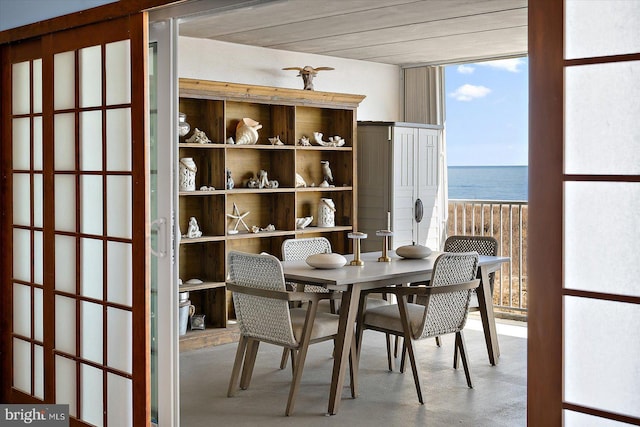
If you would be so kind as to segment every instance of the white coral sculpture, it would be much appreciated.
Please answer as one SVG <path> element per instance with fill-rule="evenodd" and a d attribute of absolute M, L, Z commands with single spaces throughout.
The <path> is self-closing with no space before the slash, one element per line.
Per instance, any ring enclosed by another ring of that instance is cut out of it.
<path fill-rule="evenodd" d="M 196 127 L 192 136 L 185 141 L 188 143 L 199 143 L 203 144 L 207 143 L 211 143 L 211 141 L 207 136 L 204 131 L 202 131 L 197 128 Z"/>

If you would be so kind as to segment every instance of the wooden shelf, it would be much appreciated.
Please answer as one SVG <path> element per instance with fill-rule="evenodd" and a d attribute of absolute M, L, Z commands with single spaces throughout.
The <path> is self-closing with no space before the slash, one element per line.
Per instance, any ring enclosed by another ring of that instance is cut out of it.
<path fill-rule="evenodd" d="M 194 191 L 181 191 L 179 192 L 179 196 L 193 197 L 204 196 L 218 195 L 222 195 L 226 193 L 226 190 L 198 190 Z"/>
<path fill-rule="evenodd" d="M 179 286 L 179 292 L 186 292 L 202 290 L 209 289 L 223 288 L 226 286 L 225 282 L 208 282 L 204 282 L 199 284 L 188 284 L 184 283 Z"/>
<path fill-rule="evenodd" d="M 209 149 L 223 149 L 228 145 L 221 143 L 214 143 L 216 142 L 208 143 L 192 143 L 180 142 L 179 144 L 179 148 L 186 148 Z"/>
<path fill-rule="evenodd" d="M 330 239 L 334 252 L 351 253 L 351 242 L 346 235 L 357 228 L 356 159 L 356 110 L 364 96 L 185 79 L 180 79 L 179 108 L 192 128 L 202 130 L 215 143 L 201 144 L 184 142 L 191 134 L 180 138 L 178 145 L 179 158 L 190 157 L 197 166 L 195 188 L 215 186 L 215 190 L 179 192 L 178 224 L 183 233 L 187 230 L 190 218 L 195 217 L 204 236 L 192 239 L 181 238 L 178 255 L 179 277 L 183 279 L 200 278 L 206 282 L 196 285 L 182 285 L 179 291 L 188 291 L 197 313 L 205 314 L 207 329 L 203 331 L 190 331 L 180 339 L 180 350 L 212 345 L 232 338 L 237 341 L 237 330 L 227 323 L 233 316 L 233 307 L 224 283 L 227 273 L 226 256 L 231 250 L 255 253 L 267 252 L 281 258 L 281 245 L 284 240 L 298 236 L 324 236 Z M 296 229 L 296 218 L 316 215 L 322 198 L 331 198 L 336 204 L 335 227 L 308 227 L 302 230 Z M 242 118 L 250 118 L 262 124 L 256 144 L 225 144 L 229 137 L 236 139 L 236 126 Z M 346 143 L 341 147 L 318 146 L 300 146 L 296 143 L 304 136 L 311 138 L 315 132 L 321 132 L 326 137 L 340 135 Z M 248 227 L 274 225 L 275 231 L 246 232 L 241 224 L 236 235 L 227 232 L 235 226 L 235 219 L 229 217 L 236 205 L 240 214 L 248 213 L 243 219 Z M 297 174 L 309 184 L 323 182 L 323 162 L 329 162 L 335 187 L 295 187 Z M 247 182 L 258 175 L 260 170 L 266 170 L 269 180 L 278 180 L 278 188 L 246 188 Z M 278 135 L 284 145 L 271 145 L 268 139 Z M 227 170 L 231 173 L 235 187 L 227 189 Z"/>
<path fill-rule="evenodd" d="M 353 191 L 353 187 L 351 186 L 321 187 L 316 186 L 314 187 L 302 187 L 296 188 L 296 191 L 301 192 L 323 192 L 344 191 Z"/>

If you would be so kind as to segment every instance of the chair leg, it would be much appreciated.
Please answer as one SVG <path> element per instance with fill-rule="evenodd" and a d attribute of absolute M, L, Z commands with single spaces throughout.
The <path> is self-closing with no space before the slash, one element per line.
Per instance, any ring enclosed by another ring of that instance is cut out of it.
<path fill-rule="evenodd" d="M 441 340 L 439 336 L 437 336 L 436 335 L 435 340 L 437 347 L 441 347 Z"/>
<path fill-rule="evenodd" d="M 406 297 L 398 297 L 398 303 L 404 334 L 404 346 L 407 351 L 411 365 L 418 399 L 421 404 L 424 404 L 424 402 L 421 390 L 421 386 L 412 342 L 407 305 Z"/>
<path fill-rule="evenodd" d="M 454 369 L 458 369 L 459 365 L 459 361 L 460 357 L 459 352 L 459 347 L 456 338 L 456 341 L 454 347 L 453 366 Z"/>
<path fill-rule="evenodd" d="M 240 388 L 245 390 L 249 387 L 255 363 L 259 345 L 259 341 L 253 339 L 249 339 L 245 357 L 244 365 L 240 381 Z"/>
<path fill-rule="evenodd" d="M 415 357 L 414 350 L 412 343 L 412 340 L 405 337 L 405 345 L 407 349 L 407 353 L 408 353 L 414 379 L 417 394 L 419 402 L 422 404 L 424 403 L 422 394 L 421 387 L 417 365 Z"/>
<path fill-rule="evenodd" d="M 295 351 L 295 357 L 292 352 L 292 362 L 294 366 L 294 371 L 292 380 L 285 414 L 288 416 L 292 414 L 294 407 L 297 393 L 300 383 L 307 353 L 310 342 L 311 334 L 317 311 L 317 305 L 310 302 L 307 311 L 303 330 L 301 338 L 298 343 L 297 351 Z"/>
<path fill-rule="evenodd" d="M 385 334 L 386 336 L 387 360 L 388 358 L 388 369 L 389 371 L 393 371 L 394 360 L 393 359 L 392 355 L 391 342 L 391 338 L 390 334 Z"/>
<path fill-rule="evenodd" d="M 285 368 L 287 364 L 288 360 L 289 353 L 289 349 L 287 348 L 283 348 L 283 351 L 281 359 L 280 368 L 281 370 Z"/>
<path fill-rule="evenodd" d="M 473 388 L 471 377 L 470 369 L 470 365 L 468 360 L 468 356 L 466 350 L 464 338 L 462 331 L 456 332 L 456 347 L 459 348 L 459 353 L 461 357 L 464 369 L 468 387 Z"/>
<path fill-rule="evenodd" d="M 227 396 L 232 397 L 237 392 L 238 384 L 238 379 L 243 361 L 248 340 L 245 336 L 241 336 L 239 340 L 234 363 L 231 374 L 230 382 L 229 383 Z"/>
<path fill-rule="evenodd" d="M 400 343 L 401 337 L 397 335 L 395 337 L 395 344 L 394 353 L 394 357 L 397 358 L 399 354 L 398 352 L 400 347 Z"/>
<path fill-rule="evenodd" d="M 403 373 L 405 372 L 406 362 L 407 350 L 407 346 L 406 342 L 403 342 L 402 351 L 400 368 L 400 372 Z"/>
<path fill-rule="evenodd" d="M 296 350 L 292 348 L 292 349 L 289 350 L 290 354 L 291 364 L 292 376 L 295 372 L 296 360 Z"/>
<path fill-rule="evenodd" d="M 349 361 L 350 375 L 350 386 L 352 398 L 356 398 L 358 394 L 358 386 L 357 388 L 358 380 L 358 356 L 356 344 L 356 337 L 354 333 L 352 340 L 350 351 Z"/>

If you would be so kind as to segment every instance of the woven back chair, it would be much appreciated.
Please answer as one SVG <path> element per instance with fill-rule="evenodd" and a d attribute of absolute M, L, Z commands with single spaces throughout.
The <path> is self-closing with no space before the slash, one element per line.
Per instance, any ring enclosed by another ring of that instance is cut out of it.
<path fill-rule="evenodd" d="M 237 391 L 239 378 L 239 387 L 246 390 L 249 386 L 260 341 L 282 346 L 292 351 L 292 360 L 293 374 L 286 411 L 286 416 L 292 413 L 309 345 L 331 339 L 335 339 L 338 331 L 339 316 L 329 313 L 322 313 L 317 311 L 318 302 L 322 299 L 335 298 L 333 294 L 306 292 L 291 292 L 286 290 L 282 266 L 279 260 L 271 255 L 265 254 L 258 255 L 233 251 L 228 254 L 229 278 L 227 288 L 232 292 L 234 306 L 240 330 L 240 336 L 227 396 L 232 397 Z M 307 302 L 307 308 L 290 308 L 290 302 Z M 351 394 L 355 397 L 354 383 Z"/>
<path fill-rule="evenodd" d="M 308 256 L 323 253 L 331 253 L 332 249 L 330 241 L 324 237 L 315 237 L 311 238 L 287 239 L 283 241 L 281 250 L 283 261 L 304 261 Z M 326 288 L 319 286 L 307 285 L 303 288 L 307 292 L 329 292 Z M 291 282 L 292 287 L 296 285 Z"/>
<path fill-rule="evenodd" d="M 479 285 L 477 277 L 478 255 L 475 251 L 468 253 L 444 253 L 436 259 L 429 285 L 389 288 L 388 292 L 396 294 L 399 303 L 366 310 L 359 318 L 358 343 L 362 341 L 362 330 L 369 329 L 404 337 L 404 346 L 409 356 L 419 401 L 423 403 L 420 381 L 416 364 L 413 341 L 431 337 L 455 334 L 454 359 L 454 368 L 457 368 L 458 353 L 461 356 L 468 386 L 472 388 L 470 370 L 462 331 L 466 322 L 471 291 Z M 407 298 L 410 294 L 420 296 L 419 303 L 407 303 Z M 358 345 L 358 349 L 363 347 Z"/>
<path fill-rule="evenodd" d="M 498 242 L 494 237 L 486 236 L 472 236 L 454 235 L 447 238 L 444 244 L 444 252 L 465 252 L 476 251 L 479 255 L 492 256 L 498 256 L 499 246 Z M 495 272 L 489 273 L 489 281 L 491 293 L 493 296 L 495 277 Z M 477 311 L 478 309 L 477 298 L 473 294 L 471 304 L 471 311 Z"/>
<path fill-rule="evenodd" d="M 304 261 L 308 256 L 322 253 L 331 253 L 332 249 L 330 241 L 324 237 L 314 237 L 310 238 L 287 239 L 283 241 L 281 249 L 283 261 Z M 321 286 L 309 285 L 304 285 L 303 290 L 306 292 L 312 292 L 327 293 L 331 291 Z M 285 369 L 290 351 L 285 348 L 282 355 L 280 365 L 280 369 Z M 337 313 L 336 300 L 330 299 L 328 308 L 331 313 Z M 297 283 L 287 281 L 287 285 L 292 289 L 301 288 Z"/>

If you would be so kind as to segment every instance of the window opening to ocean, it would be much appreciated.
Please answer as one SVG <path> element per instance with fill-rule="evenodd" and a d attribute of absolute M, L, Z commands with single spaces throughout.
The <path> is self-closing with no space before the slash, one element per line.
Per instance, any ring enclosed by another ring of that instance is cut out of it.
<path fill-rule="evenodd" d="M 448 198 L 457 200 L 514 201 L 527 202 L 528 195 L 528 58 L 523 57 L 445 66 L 446 115 L 446 138 L 448 170 Z"/>

